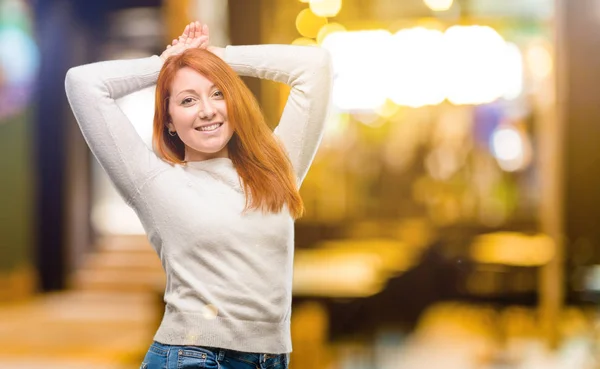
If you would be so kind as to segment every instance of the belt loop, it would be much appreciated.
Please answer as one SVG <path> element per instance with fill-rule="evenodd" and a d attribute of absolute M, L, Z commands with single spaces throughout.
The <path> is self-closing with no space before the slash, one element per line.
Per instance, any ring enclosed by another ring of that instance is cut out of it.
<path fill-rule="evenodd" d="M 218 362 L 222 362 L 224 358 L 225 354 L 225 350 L 223 349 L 219 349 L 218 354 L 217 360 Z"/>

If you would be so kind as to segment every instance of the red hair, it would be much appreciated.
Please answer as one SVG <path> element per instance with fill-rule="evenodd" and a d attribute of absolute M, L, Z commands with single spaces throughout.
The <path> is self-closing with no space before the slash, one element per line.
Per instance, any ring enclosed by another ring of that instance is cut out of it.
<path fill-rule="evenodd" d="M 158 156 L 172 164 L 184 164 L 185 146 L 178 136 L 168 135 L 167 120 L 169 118 L 168 105 L 171 84 L 177 71 L 185 67 L 191 68 L 206 77 L 224 94 L 229 122 L 232 126 L 234 133 L 227 145 L 229 155 L 241 179 L 246 197 L 246 209 L 260 209 L 265 212 L 277 213 L 286 205 L 292 217 L 299 218 L 303 212 L 303 203 L 296 184 L 296 178 L 290 160 L 266 123 L 264 117 L 254 96 L 234 70 L 220 58 L 209 51 L 195 48 L 186 50 L 181 54 L 168 58 L 162 68 L 158 77 L 155 99 L 155 109 L 153 129 L 153 147 Z"/>

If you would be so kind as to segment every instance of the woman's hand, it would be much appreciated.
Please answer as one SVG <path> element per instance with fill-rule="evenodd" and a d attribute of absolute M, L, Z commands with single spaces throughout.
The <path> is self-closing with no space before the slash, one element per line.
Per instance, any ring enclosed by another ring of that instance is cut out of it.
<path fill-rule="evenodd" d="M 188 24 L 179 38 L 173 40 L 171 45 L 168 45 L 160 57 L 165 61 L 172 56 L 177 55 L 190 48 L 196 48 L 209 49 L 209 30 L 206 24 L 203 25 L 198 21 Z"/>

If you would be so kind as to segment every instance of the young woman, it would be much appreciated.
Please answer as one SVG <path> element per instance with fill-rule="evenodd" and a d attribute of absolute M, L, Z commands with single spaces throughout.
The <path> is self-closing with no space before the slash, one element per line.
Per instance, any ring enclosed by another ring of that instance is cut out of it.
<path fill-rule="evenodd" d="M 72 68 L 66 75 L 67 96 L 87 143 L 127 203 L 135 209 L 166 272 L 165 314 L 141 368 L 286 368 L 291 345 L 290 328 L 294 220 L 302 214 L 303 206 L 298 190 L 309 168 L 320 141 L 330 98 L 332 74 L 328 53 L 321 48 L 277 45 L 210 47 L 207 27 L 194 22 L 159 56 L 140 59 L 101 62 Z M 120 97 L 153 84 L 157 86 L 152 151 L 147 147 L 115 102 Z M 270 131 L 253 96 L 237 74 L 273 80 L 291 85 L 291 91 L 279 124 L 274 132 Z"/>

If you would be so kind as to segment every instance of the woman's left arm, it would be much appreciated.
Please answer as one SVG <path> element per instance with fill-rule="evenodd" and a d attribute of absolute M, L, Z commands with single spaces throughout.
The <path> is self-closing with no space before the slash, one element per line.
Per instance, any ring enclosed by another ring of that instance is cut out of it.
<path fill-rule="evenodd" d="M 239 75 L 262 78 L 284 83 L 290 86 L 291 90 L 280 121 L 274 132 L 281 139 L 290 159 L 297 177 L 297 184 L 301 184 L 311 164 L 321 140 L 330 102 L 333 75 L 330 57 L 328 51 L 317 47 L 282 45 L 258 45 L 254 46 L 229 46 L 214 53 L 222 57 Z"/>

